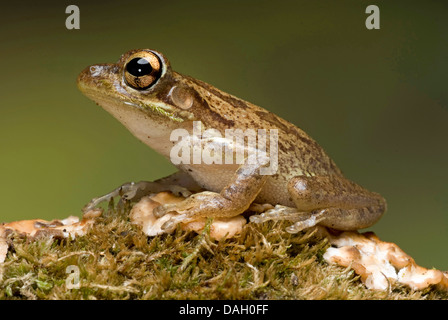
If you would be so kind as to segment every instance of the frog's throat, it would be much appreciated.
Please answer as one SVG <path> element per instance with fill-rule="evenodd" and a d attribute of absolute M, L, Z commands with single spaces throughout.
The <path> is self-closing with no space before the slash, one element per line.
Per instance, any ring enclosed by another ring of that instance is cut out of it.
<path fill-rule="evenodd" d="M 144 111 L 148 111 L 156 113 L 165 117 L 167 117 L 173 121 L 179 122 L 183 122 L 184 118 L 178 117 L 172 112 L 167 110 L 163 107 L 153 103 L 148 104 L 140 102 L 141 101 L 132 100 L 131 102 L 127 101 L 123 102 L 127 105 L 131 105 L 130 106 L 136 107 Z"/>

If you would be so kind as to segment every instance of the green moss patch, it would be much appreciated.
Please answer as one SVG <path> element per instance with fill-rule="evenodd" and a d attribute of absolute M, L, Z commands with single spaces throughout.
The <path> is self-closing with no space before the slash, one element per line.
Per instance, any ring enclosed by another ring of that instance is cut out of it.
<path fill-rule="evenodd" d="M 5 262 L 0 265 L 0 299 L 447 299 L 448 294 L 432 288 L 422 291 L 413 291 L 405 287 L 392 285 L 390 292 L 367 290 L 352 270 L 326 264 L 322 256 L 329 244 L 325 238 L 320 238 L 311 230 L 293 236 L 284 231 L 286 225 L 282 223 L 246 224 L 241 235 L 233 239 L 212 242 L 208 235 L 208 228 L 201 234 L 178 230 L 174 233 L 149 238 L 136 226 L 130 223 L 128 218 L 129 208 L 120 210 L 109 207 L 86 235 L 75 239 L 29 239 L 13 234 L 9 235 L 10 248 Z"/>

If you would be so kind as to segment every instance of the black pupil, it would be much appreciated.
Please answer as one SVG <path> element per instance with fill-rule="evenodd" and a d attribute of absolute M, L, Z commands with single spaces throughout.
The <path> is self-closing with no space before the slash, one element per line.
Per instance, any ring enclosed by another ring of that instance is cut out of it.
<path fill-rule="evenodd" d="M 130 74 L 136 77 L 147 75 L 151 73 L 153 69 L 150 64 L 146 59 L 142 58 L 134 58 L 127 64 L 126 69 Z"/>

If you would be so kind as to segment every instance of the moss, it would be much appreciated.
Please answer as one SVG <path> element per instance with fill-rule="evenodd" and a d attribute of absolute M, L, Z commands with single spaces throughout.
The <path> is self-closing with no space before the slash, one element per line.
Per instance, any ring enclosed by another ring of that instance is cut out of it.
<path fill-rule="evenodd" d="M 240 237 L 216 242 L 209 239 L 208 228 L 201 234 L 176 230 L 174 234 L 148 238 L 138 227 L 130 223 L 128 217 L 129 208 L 120 210 L 110 207 L 85 236 L 74 239 L 52 239 L 44 238 L 32 240 L 12 234 L 9 239 L 11 246 L 6 261 L 0 267 L 0 299 L 447 299 L 448 294 L 433 288 L 416 292 L 402 286 L 392 285 L 390 292 L 371 291 L 366 288 L 352 270 L 328 264 L 321 258 L 328 245 L 327 239 L 317 237 L 312 230 L 295 235 L 287 234 L 283 223 L 246 224 Z M 71 266 L 75 266 L 79 272 L 80 287 L 69 289 L 67 285 L 70 274 L 65 271 Z"/>

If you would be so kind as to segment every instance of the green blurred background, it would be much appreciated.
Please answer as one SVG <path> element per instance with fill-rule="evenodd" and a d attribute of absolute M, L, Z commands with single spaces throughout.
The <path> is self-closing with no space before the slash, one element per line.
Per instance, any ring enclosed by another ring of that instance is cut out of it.
<path fill-rule="evenodd" d="M 176 171 L 169 162 L 138 141 L 112 117 L 81 94 L 76 87 L 76 75 L 89 64 L 115 61 L 126 51 L 135 48 L 152 48 L 162 52 L 170 59 L 174 69 L 212 84 L 219 88 L 272 111 L 301 127 L 321 144 L 349 178 L 383 195 L 388 201 L 389 210 L 379 223 L 371 228 L 383 240 L 395 242 L 424 266 L 448 270 L 448 216 L 448 61 L 448 3 L 444 1 L 256 1 L 148 1 L 72 2 L 22 1 L 20 6 L 2 4 L 0 33 L 2 82 L 0 88 L 1 203 L 0 222 L 32 218 L 52 219 L 81 214 L 80 208 L 93 197 L 100 195 L 127 181 L 152 180 Z M 67 30 L 65 9 L 68 4 L 77 4 L 81 12 L 81 30 Z M 366 30 L 366 8 L 370 4 L 377 4 L 381 11 L 381 30 Z"/>

